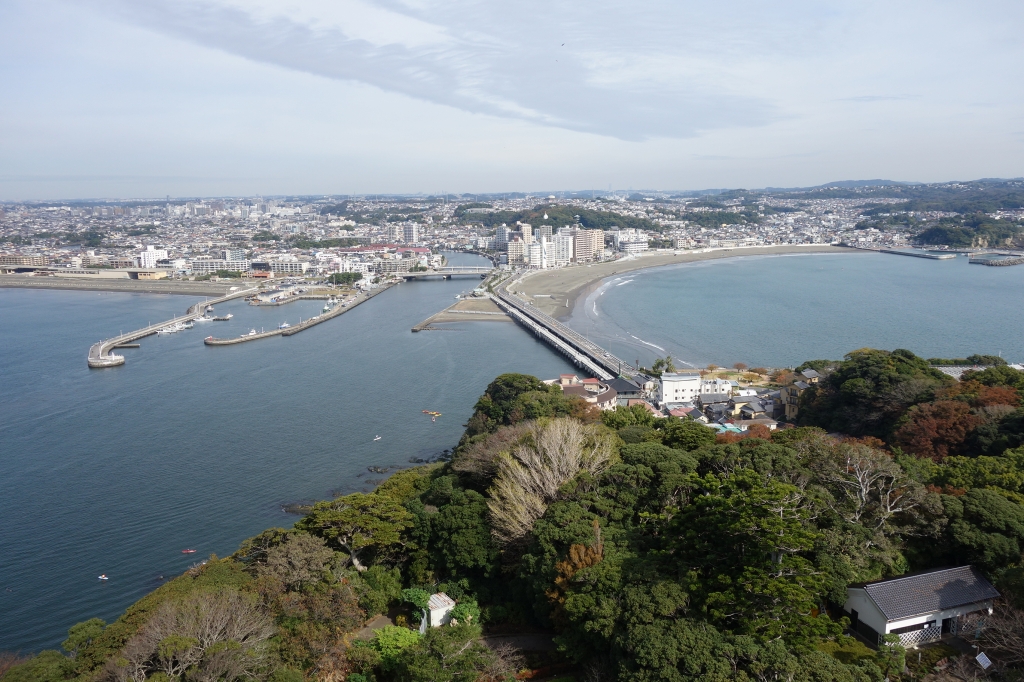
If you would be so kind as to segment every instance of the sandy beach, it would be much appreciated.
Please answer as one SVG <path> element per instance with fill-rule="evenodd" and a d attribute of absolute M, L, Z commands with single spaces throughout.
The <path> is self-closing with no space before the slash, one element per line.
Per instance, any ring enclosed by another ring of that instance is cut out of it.
<path fill-rule="evenodd" d="M 565 319 L 570 315 L 578 299 L 586 294 L 599 282 L 608 277 L 636 270 L 681 263 L 747 256 L 810 253 L 860 253 L 857 249 L 825 245 L 795 246 L 796 245 L 724 249 L 702 252 L 648 252 L 631 259 L 541 271 L 527 275 L 515 289 L 527 293 L 539 310 L 559 319 Z"/>

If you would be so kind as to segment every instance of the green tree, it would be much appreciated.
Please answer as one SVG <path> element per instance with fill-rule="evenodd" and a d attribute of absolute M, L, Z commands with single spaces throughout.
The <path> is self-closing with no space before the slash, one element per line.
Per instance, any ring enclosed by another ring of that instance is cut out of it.
<path fill-rule="evenodd" d="M 619 405 L 613 410 L 602 411 L 601 416 L 602 422 L 610 428 L 617 430 L 630 426 L 653 427 L 656 422 L 656 417 L 652 412 L 642 405 L 627 406 Z"/>
<path fill-rule="evenodd" d="M 352 284 L 362 279 L 362 273 L 354 272 L 345 272 L 343 273 L 333 273 L 328 277 L 328 281 L 333 284 Z"/>
<path fill-rule="evenodd" d="M 755 635 L 766 640 L 779 637 L 794 641 L 811 639 L 829 629 L 828 618 L 813 618 L 823 585 L 822 578 L 807 557 L 818 534 L 809 521 L 811 510 L 804 493 L 795 486 L 774 480 L 765 481 L 753 471 L 741 470 L 720 479 L 708 475 L 703 481 L 701 494 L 672 518 L 668 533 L 677 539 L 671 543 L 684 571 L 688 572 L 687 587 L 695 608 L 711 622 L 739 633 Z"/>
<path fill-rule="evenodd" d="M 432 628 L 415 644 L 403 650 L 396 660 L 395 679 L 404 682 L 453 682 L 457 680 L 474 680 L 494 662 L 494 654 L 479 641 L 481 632 L 478 626 L 460 624 L 458 625 Z"/>
<path fill-rule="evenodd" d="M 388 569 L 383 566 L 376 565 L 370 567 L 359 576 L 363 583 L 356 588 L 361 592 L 359 602 L 368 614 L 381 614 L 386 613 L 390 604 L 400 599 L 402 594 L 401 579 L 401 573 L 398 568 Z"/>
<path fill-rule="evenodd" d="M 354 493 L 334 500 L 317 502 L 310 513 L 296 524 L 296 528 L 334 541 L 349 554 L 349 558 L 358 571 L 365 571 L 366 567 L 360 557 L 369 550 L 381 553 L 402 542 L 402 532 L 412 526 L 412 515 L 403 507 L 389 497 L 371 494 Z"/>
<path fill-rule="evenodd" d="M 86 647 L 97 637 L 101 634 L 106 624 L 104 621 L 98 618 L 93 618 L 84 622 L 78 623 L 69 629 L 67 639 L 62 643 L 62 647 L 68 654 L 71 659 L 76 658 L 78 652 Z"/>
<path fill-rule="evenodd" d="M 690 451 L 715 444 L 716 432 L 711 428 L 691 420 L 681 420 L 677 418 L 669 418 L 663 421 L 662 430 L 664 434 L 662 441 L 665 446 Z"/>

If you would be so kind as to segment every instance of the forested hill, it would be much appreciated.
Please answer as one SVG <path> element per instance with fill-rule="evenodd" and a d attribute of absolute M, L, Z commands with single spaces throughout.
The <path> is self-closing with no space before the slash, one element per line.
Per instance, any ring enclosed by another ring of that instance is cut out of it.
<path fill-rule="evenodd" d="M 1024 584 L 1024 411 L 1019 407 L 1024 374 L 1004 365 L 952 380 L 910 352 L 862 349 L 837 362 L 815 361 L 823 380 L 802 396 L 800 426 L 719 436 L 698 422 L 656 417 L 640 406 L 604 412 L 526 375 L 502 374 L 488 386 L 450 460 L 398 472 L 369 494 L 353 494 L 318 503 L 291 529 L 273 529 L 247 541 L 228 559 L 213 558 L 140 600 L 113 624 L 92 620 L 72 627 L 62 652 L 50 651 L 10 668 L 2 682 L 66 680 L 491 681 L 559 674 L 562 680 L 871 682 L 920 679 L 939 656 L 957 657 L 947 646 L 917 659 L 892 642 L 874 649 L 843 633 L 849 624 L 840 611 L 847 585 L 939 566 L 973 564 L 985 573 L 1007 598 L 986 621 L 981 644 L 1006 676 L 1022 663 Z M 451 624 L 417 633 L 428 595 L 441 591 L 457 601 Z M 549 633 L 558 651 L 517 653 L 485 635 Z M 394 625 L 354 635 L 379 614 L 389 614 Z M 967 658 L 957 664 L 974 679 L 986 675 Z"/>

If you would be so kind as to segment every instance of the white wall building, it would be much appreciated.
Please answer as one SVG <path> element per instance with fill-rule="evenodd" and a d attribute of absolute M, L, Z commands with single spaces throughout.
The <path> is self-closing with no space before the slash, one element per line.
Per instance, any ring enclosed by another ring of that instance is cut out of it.
<path fill-rule="evenodd" d="M 939 640 L 944 633 L 956 635 L 965 623 L 964 616 L 981 611 L 991 613 L 993 599 L 1001 595 L 978 570 L 969 565 L 955 568 L 941 569 L 849 587 L 843 609 L 850 617 L 850 627 L 873 642 L 880 641 L 887 634 L 897 634 L 903 647 L 915 647 L 924 643 Z"/>
<path fill-rule="evenodd" d="M 140 267 L 145 268 L 155 268 L 157 260 L 168 259 L 168 254 L 165 249 L 157 249 L 150 244 L 146 249 L 139 254 Z"/>
<path fill-rule="evenodd" d="M 659 386 L 658 399 L 660 403 L 674 402 L 695 402 L 700 392 L 701 384 L 701 377 L 699 372 L 683 372 L 669 373 L 662 373 Z"/>

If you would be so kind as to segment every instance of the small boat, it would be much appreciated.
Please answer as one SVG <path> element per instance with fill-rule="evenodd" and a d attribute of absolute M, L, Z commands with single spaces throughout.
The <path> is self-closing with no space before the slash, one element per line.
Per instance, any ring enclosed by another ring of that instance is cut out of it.
<path fill-rule="evenodd" d="M 248 336 L 253 336 L 257 335 L 257 333 L 255 329 L 251 329 L 249 333 L 248 332 Z"/>
<path fill-rule="evenodd" d="M 381 436 L 380 435 L 376 435 L 374 439 L 372 440 L 377 441 L 381 440 Z"/>
<path fill-rule="evenodd" d="M 183 324 L 182 325 L 182 329 L 192 329 L 194 326 L 193 322 L 190 321 Z"/>
<path fill-rule="evenodd" d="M 207 305 L 206 310 L 206 312 L 212 312 L 214 311 L 214 307 L 211 305 Z"/>
<path fill-rule="evenodd" d="M 173 330 L 166 328 L 161 328 L 163 329 L 159 329 L 155 332 L 159 335 L 165 335 L 173 333 Z"/>
<path fill-rule="evenodd" d="M 98 579 L 104 581 L 109 580 L 108 576 L 105 575 L 107 574 L 100 574 L 102 575 L 98 576 Z"/>
<path fill-rule="evenodd" d="M 183 549 L 180 553 L 187 554 L 192 554 L 198 552 L 196 551 L 198 550 L 189 548 L 190 549 Z"/>
<path fill-rule="evenodd" d="M 195 322 L 199 322 L 201 323 L 205 322 L 209 322 L 213 320 L 213 318 L 206 315 L 204 315 L 197 318 L 195 318 Z"/>
<path fill-rule="evenodd" d="M 322 312 L 329 312 L 331 309 L 329 305 L 325 305 L 323 309 L 322 308 Z"/>
<path fill-rule="evenodd" d="M 282 322 L 278 327 L 278 329 L 285 329 L 290 327 L 290 325 L 286 322 Z"/>

